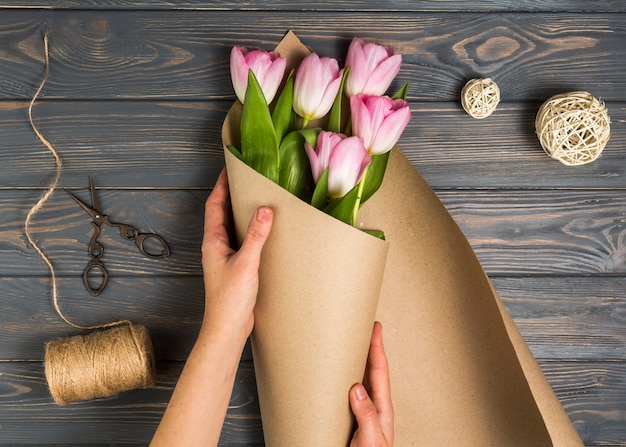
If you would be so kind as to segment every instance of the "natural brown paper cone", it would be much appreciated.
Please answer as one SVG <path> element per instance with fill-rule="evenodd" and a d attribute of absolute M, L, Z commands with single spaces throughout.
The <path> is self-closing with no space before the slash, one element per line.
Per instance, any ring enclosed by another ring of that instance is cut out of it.
<path fill-rule="evenodd" d="M 386 350 L 390 364 L 393 400 L 396 417 L 396 440 L 398 446 L 422 445 L 427 446 L 582 446 L 580 439 L 479 263 L 467 240 L 436 196 L 401 152 L 394 148 L 382 187 L 362 209 L 359 218 L 366 226 L 384 229 L 390 246 L 377 317 L 383 324 Z"/>
<path fill-rule="evenodd" d="M 273 447 L 313 446 L 326 447 L 347 446 L 354 423 L 349 406 L 348 393 L 351 385 L 362 381 L 386 261 L 387 243 L 341 222 L 312 207 L 254 171 L 226 150 L 226 162 L 235 224 L 240 241 L 256 208 L 261 205 L 268 205 L 275 211 L 272 232 L 263 250 L 260 274 L 260 290 L 255 309 L 255 323 L 252 339 L 253 357 L 266 445 Z M 238 105 L 233 107 L 233 113 L 241 109 Z"/>
<path fill-rule="evenodd" d="M 383 323 L 386 352 L 389 358 L 394 408 L 396 413 L 396 446 L 583 446 L 580 439 L 479 263 L 468 242 L 436 196 L 401 152 L 394 148 L 382 187 L 359 213 L 359 226 L 384 230 L 389 248 L 376 318 Z M 262 364 L 257 372 L 263 424 L 268 446 L 346 446 L 346 434 L 327 442 L 316 437 L 318 432 L 327 430 L 325 414 L 334 408 L 317 406 L 317 414 L 306 413 L 311 402 L 317 403 L 314 388 L 321 382 L 314 372 L 294 384 L 292 371 L 279 367 L 269 372 L 270 365 Z M 268 181 L 244 192 L 242 183 L 257 175 L 227 152 L 227 163 L 234 202 L 242 196 L 253 195 L 257 205 L 250 204 L 242 216 L 235 216 L 239 232 L 243 231 L 256 205 L 287 206 L 291 215 L 291 203 L 262 201 L 278 198 L 264 196 L 266 190 L 276 187 Z M 308 50 L 289 32 L 277 48 L 278 53 L 288 58 L 288 65 L 295 66 Z M 318 345 L 301 344 L 296 358 L 306 358 L 327 347 L 339 319 L 317 329 L 330 331 Z M 278 359 L 290 354 L 281 350 L 292 341 L 293 333 L 277 331 L 268 339 L 257 339 L 255 357 L 259 344 L 274 343 Z M 225 144 L 237 141 L 238 108 L 236 104 L 225 120 L 223 135 Z M 264 252 L 262 275 L 288 250 L 289 245 L 277 246 Z M 367 342 L 353 337 L 353 347 L 344 348 L 346 355 L 355 350 L 367 350 Z M 317 228 L 327 241 L 335 236 L 338 244 L 344 237 L 325 227 Z M 297 401 L 288 405 L 274 392 L 284 392 L 285 397 L 297 393 Z M 262 289 L 272 287 L 274 280 L 263 279 Z M 315 269 L 295 263 L 293 271 Z M 304 294 L 314 282 L 299 286 Z M 242 171 L 242 178 L 231 177 L 234 170 Z M 344 403 L 337 404 L 346 410 L 348 385 Z M 283 282 L 290 283 L 289 275 L 283 274 Z M 369 312 L 358 305 L 353 311 Z M 329 387 L 335 377 L 327 376 Z M 312 239 L 308 231 L 301 237 Z M 261 315 L 265 305 L 259 304 Z M 272 404 L 264 408 L 264 400 Z M 371 333 L 371 326 L 362 329 Z M 296 332 L 305 336 L 304 329 Z"/>

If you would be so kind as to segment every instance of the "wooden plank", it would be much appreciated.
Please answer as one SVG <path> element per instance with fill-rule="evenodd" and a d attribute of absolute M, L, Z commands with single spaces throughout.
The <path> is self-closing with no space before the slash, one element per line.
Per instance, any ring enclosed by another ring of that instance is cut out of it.
<path fill-rule="evenodd" d="M 128 444 L 147 445 L 157 426 L 182 368 L 182 363 L 158 363 L 157 384 L 151 389 L 131 391 L 112 398 L 105 398 L 58 407 L 50 398 L 41 363 L 0 362 L 0 422 L 2 426 L 1 445 L 43 445 Z M 253 368 L 249 363 L 243 363 L 239 369 L 219 445 L 262 445 L 263 443 Z"/>
<path fill-rule="evenodd" d="M 166 102 L 140 101 L 67 101 L 47 100 L 36 105 L 33 113 L 38 129 L 54 143 L 63 163 L 61 186 L 67 188 L 85 188 L 88 174 L 96 176 L 98 186 L 110 188 L 211 188 L 223 165 L 221 125 L 231 103 L 226 101 L 188 101 Z M 459 103 L 412 103 L 412 118 L 398 145 L 433 189 L 536 188 L 609 188 L 626 189 L 626 103 L 608 103 L 607 107 L 613 122 L 611 139 L 600 158 L 585 166 L 569 167 L 547 157 L 535 135 L 534 120 L 540 103 L 503 103 L 490 118 L 479 120 L 473 119 L 463 111 Z M 0 179 L 0 189 L 39 188 L 53 178 L 55 165 L 51 155 L 38 140 L 28 122 L 27 101 L 0 101 L 0 159 L 4 168 Z"/>
<path fill-rule="evenodd" d="M 0 388 L 3 397 L 0 401 L 0 419 L 3 429 L 2 444 L 49 446 L 56 444 L 147 444 L 157 425 L 177 379 L 182 364 L 159 363 L 158 384 L 153 389 L 132 391 L 117 397 L 58 407 L 49 398 L 41 363 L 0 363 Z M 543 362 L 541 365 L 547 377 L 587 446 L 620 445 L 626 411 L 626 384 L 623 379 L 626 374 L 626 363 L 622 362 Z M 240 367 L 221 441 L 225 445 L 263 445 L 252 367 L 249 363 L 243 363 Z"/>
<path fill-rule="evenodd" d="M 216 0 L 192 0 L 176 1 L 158 0 L 154 1 L 138 0 L 109 0 L 105 2 L 94 0 L 32 0 L 24 1 L 0 0 L 0 8 L 15 9 L 21 8 L 28 9 L 35 8 L 58 9 L 91 9 L 95 10 L 112 9 L 132 9 L 203 10 L 213 11 L 236 10 L 265 10 L 269 11 L 280 10 L 295 10 L 307 13 L 314 11 L 367 11 L 371 12 L 392 11 L 418 12 L 429 11 L 433 12 L 444 11 L 460 12 L 479 11 L 518 11 L 569 12 L 573 11 L 588 12 L 622 12 L 626 10 L 622 1 L 618 0 L 595 1 L 581 0 L 480 0 L 466 0 L 461 3 L 454 0 L 429 0 L 417 2 L 409 0 L 396 0 L 384 3 L 368 0 L 353 0 L 349 1 L 333 0 L 323 0 L 313 3 L 300 0 L 263 0 L 243 3 L 231 0 L 224 1 Z"/>
<path fill-rule="evenodd" d="M 582 360 L 626 360 L 626 302 L 624 294 L 626 290 L 626 277 L 578 277 L 493 277 L 492 282 L 531 350 L 537 359 Z"/>
<path fill-rule="evenodd" d="M 4 75 L 0 87 L 0 99 L 27 99 L 32 97 L 43 73 L 43 32 L 50 34 L 51 73 L 43 98 L 127 98 L 180 98 L 199 99 L 232 97 L 228 66 L 230 48 L 235 45 L 274 47 L 287 30 L 292 29 L 316 52 L 343 60 L 350 38 L 358 36 L 391 46 L 403 55 L 404 63 L 396 87 L 407 81 L 412 83 L 411 99 L 456 101 L 463 84 L 472 77 L 489 76 L 497 80 L 506 101 L 540 101 L 562 90 L 587 90 L 610 101 L 626 101 L 626 85 L 621 81 L 626 65 L 626 20 L 623 13 L 526 13 L 459 13 L 337 12 L 313 11 L 306 13 L 283 10 L 264 15 L 261 11 L 114 11 L 20 10 L 6 9 L 0 18 L 0 37 L 3 43 L 0 71 Z"/>
<path fill-rule="evenodd" d="M 586 446 L 624 446 L 624 426 L 626 426 L 626 399 L 625 392 L 626 362 L 606 363 L 602 362 L 582 363 L 575 362 L 567 363 L 540 362 L 540 365 L 559 399 Z"/>
<path fill-rule="evenodd" d="M 93 297 L 84 289 L 81 277 L 63 277 L 58 280 L 59 295 L 58 302 L 63 315 L 75 324 L 86 326 L 103 324 L 126 319 L 144 325 L 148 328 L 154 347 L 155 354 L 159 360 L 169 360 L 180 361 L 186 358 L 194 343 L 201 324 L 204 308 L 204 290 L 202 277 L 186 276 L 182 277 L 112 277 L 105 291 L 97 297 Z M 36 277 L 1 277 L 0 282 L 0 295 L 3 299 L 0 333 L 2 337 L 0 344 L 0 360 L 41 360 L 44 356 L 45 344 L 52 340 L 90 332 L 73 328 L 64 323 L 54 309 L 51 287 L 48 279 Z M 250 355 L 246 351 L 246 358 L 251 359 Z"/>
<path fill-rule="evenodd" d="M 534 355 L 542 360 L 583 361 L 603 360 L 626 361 L 626 277 L 522 277 L 495 277 L 493 282 Z M 200 276 L 164 277 L 112 277 L 109 286 L 100 297 L 93 297 L 84 290 L 80 277 L 59 277 L 59 304 L 65 316 L 75 323 L 86 325 L 106 323 L 123 319 L 146 325 L 150 333 L 158 360 L 186 360 L 200 327 L 204 307 L 203 282 Z M 49 281 L 44 277 L 0 277 L 0 295 L 3 299 L 3 309 L 0 315 L 0 360 L 39 360 L 43 358 L 45 344 L 51 340 L 88 332 L 76 330 L 66 325 L 57 315 L 53 307 Z M 251 353 L 246 349 L 244 359 L 251 360 Z"/>
<path fill-rule="evenodd" d="M 440 191 L 439 196 L 470 242 L 487 272 L 495 276 L 508 275 L 623 275 L 626 271 L 626 196 L 623 191 L 587 190 L 576 191 L 562 190 L 536 191 L 528 190 L 496 191 Z M 116 221 L 131 224 L 145 232 L 152 231 L 164 237 L 172 250 L 172 256 L 164 259 L 149 259 L 142 255 L 132 243 L 121 238 L 113 228 L 106 230 L 100 239 L 106 250 L 103 258 L 113 278 L 131 275 L 200 275 L 200 249 L 206 191 L 152 190 L 101 190 L 99 194 L 104 210 Z M 89 216 L 68 196 L 59 191 L 33 219 L 30 231 L 55 264 L 58 275 L 81 275 L 88 259 L 87 248 L 92 232 Z M 48 275 L 47 268 L 27 242 L 23 233 L 23 225 L 26 214 L 38 198 L 38 191 L 16 190 L 0 196 L 0 257 L 0 275 L 22 276 L 26 272 L 31 275 Z M 84 190 L 79 193 L 85 199 L 89 198 Z"/>
<path fill-rule="evenodd" d="M 475 191 L 462 194 L 451 192 L 441 192 L 440 196 L 444 204 L 469 240 L 484 268 L 494 276 L 508 275 L 549 274 L 555 275 L 596 274 L 624 275 L 626 263 L 626 196 L 623 191 L 510 191 L 501 193 L 496 191 Z"/>
<path fill-rule="evenodd" d="M 96 186 L 120 188 L 162 188 L 191 189 L 212 187 L 224 164 L 221 139 L 221 125 L 231 103 L 183 101 L 166 103 L 147 101 L 53 101 L 36 103 L 33 113 L 36 126 L 52 142 L 63 162 L 60 185 L 65 188 L 83 188 L 88 185 L 88 175 L 96 176 Z M 28 102 L 0 102 L 0 157 L 4 170 L 0 178 L 0 188 L 40 187 L 49 183 L 55 174 L 56 166 L 50 152 L 37 138 L 28 121 Z"/>
<path fill-rule="evenodd" d="M 178 275 L 201 274 L 200 251 L 203 227 L 204 205 L 208 191 L 173 190 L 161 191 L 148 190 L 122 191 L 98 191 L 102 206 L 112 221 L 130 224 L 143 232 L 155 232 L 165 239 L 171 251 L 171 256 L 161 259 L 150 259 L 141 254 L 133 242 L 123 239 L 115 228 L 105 228 L 100 238 L 105 251 L 102 259 L 112 278 L 132 275 Z M 63 191 L 59 190 L 33 219 L 30 232 L 54 264 L 58 275 L 81 275 L 88 261 L 88 247 L 93 231 L 90 217 Z M 0 197 L 0 232 L 3 243 L 0 247 L 0 275 L 13 274 L 47 275 L 47 267 L 27 241 L 24 232 L 24 221 L 29 210 L 38 201 L 39 191 L 18 190 Z M 89 193 L 83 189 L 76 194 L 89 203 Z"/>

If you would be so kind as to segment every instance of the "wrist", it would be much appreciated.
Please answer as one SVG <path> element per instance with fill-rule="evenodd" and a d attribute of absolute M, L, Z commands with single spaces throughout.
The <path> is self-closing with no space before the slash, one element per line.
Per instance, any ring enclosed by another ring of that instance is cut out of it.
<path fill-rule="evenodd" d="M 236 356 L 240 357 L 249 336 L 249 332 L 244 328 L 240 328 L 233 325 L 225 325 L 222 320 L 216 324 L 210 320 L 205 318 L 201 326 L 198 340 L 204 340 L 219 347 L 223 347 L 227 352 L 231 352 Z"/>

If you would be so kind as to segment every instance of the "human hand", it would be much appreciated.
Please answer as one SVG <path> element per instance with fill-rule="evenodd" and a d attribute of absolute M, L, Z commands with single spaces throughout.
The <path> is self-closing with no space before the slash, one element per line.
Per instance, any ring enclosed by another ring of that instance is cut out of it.
<path fill-rule="evenodd" d="M 394 413 L 391 398 L 388 364 L 384 350 L 381 324 L 376 322 L 373 329 L 364 381 L 365 385 L 361 384 L 354 385 L 350 391 L 350 404 L 357 421 L 357 428 L 353 436 L 350 447 L 389 447 L 393 446 L 394 428 Z M 371 399 L 368 393 L 367 388 L 371 393 Z"/>
<path fill-rule="evenodd" d="M 224 169 L 219 177 L 213 190 L 206 203 L 202 259 L 205 287 L 205 313 L 203 327 L 215 331 L 219 334 L 234 337 L 236 341 L 245 343 L 253 328 L 253 310 L 256 302 L 259 281 L 258 274 L 261 252 L 271 230 L 273 215 L 271 208 L 263 207 L 258 208 L 250 222 L 241 248 L 237 252 L 231 247 L 229 231 L 230 223 L 230 199 L 226 172 Z"/>

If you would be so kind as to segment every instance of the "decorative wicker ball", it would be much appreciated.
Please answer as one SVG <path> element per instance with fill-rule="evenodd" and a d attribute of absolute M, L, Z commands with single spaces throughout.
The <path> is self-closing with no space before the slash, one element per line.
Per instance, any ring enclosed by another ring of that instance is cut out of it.
<path fill-rule="evenodd" d="M 587 164 L 600 156 L 610 137 L 610 118 L 603 102 L 584 91 L 575 91 L 556 95 L 548 99 L 539 109 L 535 122 L 536 133 L 545 152 L 551 157 L 569 166 Z"/>
<path fill-rule="evenodd" d="M 471 79 L 463 88 L 461 94 L 461 102 L 462 106 L 467 113 L 474 118 L 481 119 L 487 117 L 493 113 L 500 101 L 500 91 L 496 83 L 491 78 L 483 78 L 481 79 Z"/>

